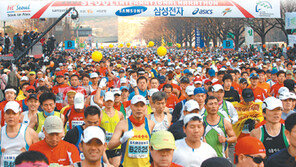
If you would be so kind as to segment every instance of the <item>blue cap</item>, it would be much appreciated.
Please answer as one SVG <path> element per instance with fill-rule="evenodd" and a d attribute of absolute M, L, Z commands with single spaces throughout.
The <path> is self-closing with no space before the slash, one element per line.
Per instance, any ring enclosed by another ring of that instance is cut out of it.
<path fill-rule="evenodd" d="M 186 74 L 190 73 L 189 69 L 186 69 L 182 72 L 185 74 Z"/>
<path fill-rule="evenodd" d="M 251 73 L 250 75 L 250 79 L 254 79 L 257 78 L 258 80 L 259 76 L 257 73 Z"/>
<path fill-rule="evenodd" d="M 127 86 L 121 86 L 120 89 L 121 92 L 123 89 L 129 90 Z"/>
<path fill-rule="evenodd" d="M 208 72 L 208 73 L 211 77 L 215 76 L 215 70 L 214 69 L 210 69 Z"/>
<path fill-rule="evenodd" d="M 200 87 L 196 88 L 194 90 L 194 95 L 201 93 L 206 94 L 206 92 L 204 88 Z"/>
<path fill-rule="evenodd" d="M 271 72 L 271 74 L 275 74 L 279 71 L 275 68 L 273 68 Z"/>

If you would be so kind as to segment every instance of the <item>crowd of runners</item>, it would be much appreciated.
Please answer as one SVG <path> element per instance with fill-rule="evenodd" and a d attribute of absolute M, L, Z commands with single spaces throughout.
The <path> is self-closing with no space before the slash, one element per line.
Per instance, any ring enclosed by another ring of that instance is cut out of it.
<path fill-rule="evenodd" d="M 261 46 L 257 48 L 242 48 L 238 51 L 224 50 L 220 48 L 195 49 L 169 48 L 166 56 L 158 56 L 155 47 L 147 48 L 107 48 L 99 50 L 104 57 L 97 62 L 92 59 L 92 51 L 54 51 L 51 55 L 38 59 L 27 57 L 15 63 L 0 61 L 1 75 L 0 79 L 1 147 L 1 167 L 57 166 L 86 167 L 114 166 L 133 167 L 200 167 L 224 166 L 251 167 L 256 166 L 279 167 L 296 167 L 296 99 L 295 90 L 296 64 L 294 60 L 296 53 L 296 46 L 287 48 L 283 46 L 268 48 Z"/>

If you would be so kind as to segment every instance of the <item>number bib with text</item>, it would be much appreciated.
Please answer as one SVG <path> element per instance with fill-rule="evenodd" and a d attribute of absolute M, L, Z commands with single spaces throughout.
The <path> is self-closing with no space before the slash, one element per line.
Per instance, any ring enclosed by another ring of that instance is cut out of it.
<path fill-rule="evenodd" d="M 128 157 L 133 158 L 146 158 L 148 157 L 149 141 L 143 140 L 144 141 L 138 140 L 130 140 L 129 143 L 128 153 Z"/>

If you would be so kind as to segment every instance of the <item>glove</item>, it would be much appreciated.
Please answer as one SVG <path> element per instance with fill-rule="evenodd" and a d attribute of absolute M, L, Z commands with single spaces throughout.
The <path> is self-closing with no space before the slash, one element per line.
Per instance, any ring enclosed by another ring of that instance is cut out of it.
<path fill-rule="evenodd" d="M 129 139 L 133 137 L 134 137 L 134 131 L 132 130 L 128 130 L 130 131 L 125 132 L 121 138 L 120 137 L 120 142 L 123 143 L 124 143 Z"/>
<path fill-rule="evenodd" d="M 99 85 L 99 89 L 100 87 L 101 89 L 106 86 L 106 78 L 102 78 Z"/>
<path fill-rule="evenodd" d="M 135 79 L 131 78 L 130 83 L 132 87 L 133 88 L 137 86 L 137 83 Z"/>

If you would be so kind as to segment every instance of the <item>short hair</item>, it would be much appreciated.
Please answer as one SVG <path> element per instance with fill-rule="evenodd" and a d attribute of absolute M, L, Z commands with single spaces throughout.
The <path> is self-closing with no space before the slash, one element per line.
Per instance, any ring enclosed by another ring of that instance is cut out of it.
<path fill-rule="evenodd" d="M 82 79 L 85 77 L 90 79 L 90 76 L 88 74 L 84 74 L 81 76 L 81 80 Z"/>
<path fill-rule="evenodd" d="M 166 84 L 163 86 L 163 90 L 166 88 L 170 88 L 172 92 L 173 90 L 173 86 L 170 84 Z"/>
<path fill-rule="evenodd" d="M 88 115 L 93 115 L 91 116 L 95 115 L 98 115 L 100 118 L 101 112 L 101 110 L 96 106 L 88 106 L 84 111 L 84 116 L 86 119 Z"/>
<path fill-rule="evenodd" d="M 225 80 L 230 79 L 232 82 L 233 80 L 233 78 L 231 74 L 225 74 L 223 77 L 222 81 L 224 82 Z"/>
<path fill-rule="evenodd" d="M 40 162 L 44 162 L 49 165 L 49 162 L 46 156 L 40 152 L 36 151 L 27 151 L 25 152 L 24 152 L 18 155 L 15 160 L 15 165 L 18 165 L 24 162 L 33 162 L 33 163 L 38 161 Z"/>
<path fill-rule="evenodd" d="M 248 74 L 247 72 L 242 72 L 241 75 L 242 76 L 245 74 L 249 75 Z"/>
<path fill-rule="evenodd" d="M 21 85 L 21 89 L 26 85 L 31 85 L 27 82 L 26 82 Z"/>
<path fill-rule="evenodd" d="M 286 118 L 285 123 L 285 125 L 286 131 L 287 129 L 290 133 L 295 126 L 296 124 L 296 113 L 294 113 L 290 115 Z"/>
<path fill-rule="evenodd" d="M 215 100 L 219 101 L 218 100 L 216 97 L 212 96 L 208 96 L 205 101 L 205 104 L 207 104 L 209 100 L 217 99 Z"/>
<path fill-rule="evenodd" d="M 284 74 L 286 77 L 286 72 L 282 70 L 278 71 L 276 75 L 277 75 L 277 78 L 280 74 Z"/>
<path fill-rule="evenodd" d="M 258 74 L 262 73 L 266 74 L 267 73 L 263 70 L 260 69 L 258 70 L 257 71 Z"/>
<path fill-rule="evenodd" d="M 79 80 L 79 76 L 76 74 L 74 74 L 70 76 L 70 81 L 72 77 L 77 77 Z"/>
<path fill-rule="evenodd" d="M 157 102 L 155 101 L 160 101 L 164 99 L 167 100 L 167 96 L 165 92 L 159 92 L 161 91 L 153 93 L 152 98 L 153 103 Z"/>
<path fill-rule="evenodd" d="M 150 79 L 150 83 L 152 80 L 157 80 L 159 84 L 159 79 L 155 77 L 154 77 Z"/>
<path fill-rule="evenodd" d="M 185 124 L 184 127 L 186 128 L 189 122 L 192 121 L 202 121 L 200 122 L 204 121 L 197 116 L 193 116 L 190 120 L 190 121 Z"/>
<path fill-rule="evenodd" d="M 42 93 L 39 98 L 39 101 L 41 105 L 42 105 L 44 101 L 49 100 L 53 100 L 55 103 L 56 99 L 56 96 L 52 93 Z"/>
<path fill-rule="evenodd" d="M 36 92 L 42 91 L 44 93 L 50 93 L 51 92 L 49 88 L 45 86 L 39 86 L 38 88 L 37 86 Z"/>
<path fill-rule="evenodd" d="M 139 83 L 139 81 L 144 79 L 147 83 L 148 82 L 147 78 L 145 76 L 141 76 L 137 79 L 137 83 Z"/>
<path fill-rule="evenodd" d="M 218 71 L 217 76 L 221 75 L 225 75 L 225 71 Z"/>

